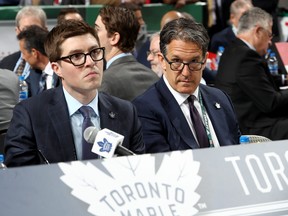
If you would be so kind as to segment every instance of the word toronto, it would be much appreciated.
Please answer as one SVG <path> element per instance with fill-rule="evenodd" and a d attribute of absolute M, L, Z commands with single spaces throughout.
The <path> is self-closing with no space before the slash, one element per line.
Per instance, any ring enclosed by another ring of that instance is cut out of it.
<path fill-rule="evenodd" d="M 267 152 L 260 156 L 254 154 L 250 154 L 243 157 L 238 156 L 228 157 L 224 158 L 226 162 L 231 162 L 231 163 L 243 189 L 245 195 L 250 195 L 252 190 L 258 191 L 262 193 L 269 193 L 275 190 L 282 191 L 288 188 L 288 177 L 287 169 L 288 155 L 288 151 L 285 151 L 283 155 L 280 155 L 274 152 Z M 251 181 L 254 185 L 250 183 Z"/>
<path fill-rule="evenodd" d="M 155 182 L 153 183 L 149 182 L 145 183 L 141 182 L 136 182 L 129 185 L 122 185 L 116 189 L 114 188 L 99 200 L 114 213 L 118 212 L 122 216 L 130 216 L 134 215 L 139 216 L 151 216 L 155 215 L 164 216 L 169 216 L 167 215 L 175 216 L 179 215 L 177 212 L 177 204 L 183 205 L 185 201 L 185 192 L 182 188 L 173 186 L 168 184 Z M 133 206 L 133 208 L 128 208 L 128 206 Z M 127 205 L 127 208 L 124 206 Z"/>

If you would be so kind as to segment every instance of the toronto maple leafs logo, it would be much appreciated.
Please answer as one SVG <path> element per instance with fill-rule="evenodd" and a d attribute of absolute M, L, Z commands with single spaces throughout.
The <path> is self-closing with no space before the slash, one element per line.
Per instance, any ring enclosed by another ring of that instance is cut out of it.
<path fill-rule="evenodd" d="M 104 137 L 103 141 L 101 141 L 97 142 L 97 143 L 100 148 L 100 152 L 110 152 L 112 147 L 112 143 L 108 142 L 109 141 L 105 138 Z"/>
<path fill-rule="evenodd" d="M 89 205 L 88 212 L 96 216 L 137 216 L 166 215 L 164 216 L 179 215 L 192 216 L 198 213 L 198 210 L 194 207 L 198 202 L 201 196 L 195 191 L 200 183 L 201 178 L 198 174 L 200 163 L 193 160 L 192 151 L 175 151 L 170 154 L 166 154 L 160 159 L 153 155 L 148 154 L 142 155 L 100 160 L 94 161 L 102 164 L 109 173 L 105 172 L 90 162 L 86 163 L 80 161 L 76 161 L 69 163 L 59 163 L 59 168 L 65 173 L 59 178 L 72 189 L 71 194 Z"/>

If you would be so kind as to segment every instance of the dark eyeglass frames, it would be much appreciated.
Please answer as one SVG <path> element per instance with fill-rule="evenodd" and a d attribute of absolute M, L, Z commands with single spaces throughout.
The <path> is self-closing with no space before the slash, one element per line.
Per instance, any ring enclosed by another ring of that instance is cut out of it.
<path fill-rule="evenodd" d="M 73 64 L 75 66 L 81 66 L 85 64 L 86 63 L 86 59 L 87 55 L 89 55 L 93 61 L 100 61 L 104 58 L 104 54 L 105 48 L 103 47 L 98 48 L 93 49 L 88 53 L 77 53 L 70 55 L 59 58 L 57 61 L 62 60 L 69 63 Z"/>
<path fill-rule="evenodd" d="M 176 71 L 182 71 L 185 65 L 187 65 L 189 69 L 189 70 L 193 71 L 197 71 L 201 70 L 203 65 L 204 65 L 204 62 L 196 62 L 194 61 L 186 63 L 182 62 L 176 62 L 170 61 L 165 57 L 167 56 L 163 55 L 164 58 L 170 66 L 171 70 Z"/>

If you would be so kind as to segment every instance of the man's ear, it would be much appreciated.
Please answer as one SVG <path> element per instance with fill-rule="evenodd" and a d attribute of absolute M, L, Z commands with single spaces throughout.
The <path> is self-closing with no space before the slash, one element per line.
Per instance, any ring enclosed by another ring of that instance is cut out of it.
<path fill-rule="evenodd" d="M 58 77 L 62 77 L 62 72 L 60 68 L 58 63 L 56 62 L 51 62 L 51 66 L 52 70 L 56 73 Z"/>
<path fill-rule="evenodd" d="M 109 39 L 111 45 L 113 46 L 117 45 L 120 39 L 120 34 L 117 32 L 113 33 L 113 34 Z"/>
<path fill-rule="evenodd" d="M 159 52 L 157 55 L 158 55 L 158 59 L 161 64 L 162 68 L 165 74 L 166 69 L 166 65 L 165 60 L 162 53 Z"/>
<path fill-rule="evenodd" d="M 34 48 L 32 48 L 31 51 L 32 56 L 35 58 L 37 58 L 39 54 L 39 51 Z"/>

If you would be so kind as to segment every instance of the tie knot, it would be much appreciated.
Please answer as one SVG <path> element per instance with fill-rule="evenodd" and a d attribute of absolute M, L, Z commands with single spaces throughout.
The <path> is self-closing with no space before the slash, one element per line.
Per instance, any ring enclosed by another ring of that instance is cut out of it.
<path fill-rule="evenodd" d="M 194 104 L 194 100 L 197 98 L 193 95 L 190 95 L 187 99 L 189 103 L 190 103 Z"/>
<path fill-rule="evenodd" d="M 79 112 L 81 113 L 84 118 L 89 118 L 93 115 L 91 114 L 95 111 L 89 106 L 83 106 L 79 108 Z"/>

